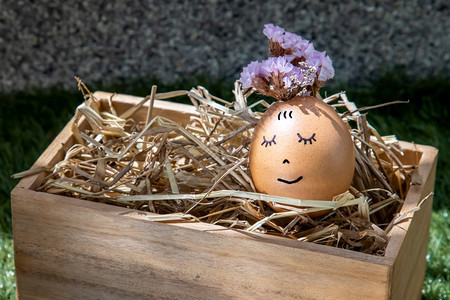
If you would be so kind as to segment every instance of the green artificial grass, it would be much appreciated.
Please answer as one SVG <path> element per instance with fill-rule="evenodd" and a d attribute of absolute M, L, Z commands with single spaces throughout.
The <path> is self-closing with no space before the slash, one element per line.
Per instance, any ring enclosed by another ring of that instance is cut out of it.
<path fill-rule="evenodd" d="M 0 232 L 0 299 L 16 299 L 15 282 L 14 260 L 13 249 L 13 239 L 11 233 Z"/>
<path fill-rule="evenodd" d="M 432 217 L 430 229 L 430 238 L 428 248 L 426 273 L 425 278 L 423 292 L 423 298 L 428 299 L 450 299 L 450 247 L 449 243 L 450 233 L 450 224 L 449 211 L 444 209 L 432 213 Z"/>
<path fill-rule="evenodd" d="M 409 100 L 410 104 L 399 104 L 371 110 L 367 113 L 368 120 L 384 135 L 396 134 L 399 139 L 434 146 L 440 149 L 433 209 L 427 265 L 423 294 L 423 299 L 446 299 L 450 297 L 449 258 L 450 248 L 449 242 L 450 232 L 449 210 L 450 178 L 450 155 L 448 151 L 450 144 L 450 130 L 446 123 L 450 119 L 447 98 L 450 93 L 450 80 L 440 77 L 421 79 L 408 77 L 400 68 L 385 73 L 365 86 L 354 87 L 348 84 L 336 83 L 322 90 L 329 95 L 345 89 L 350 100 L 356 103 L 358 107 L 373 105 L 396 100 Z M 0 171 L 0 299 L 15 299 L 15 287 L 13 255 L 13 244 L 11 224 L 10 192 L 18 181 L 10 178 L 12 174 L 28 169 L 73 115 L 76 108 L 83 100 L 74 82 L 74 88 L 70 92 L 59 87 L 0 94 Z M 162 92 L 180 89 L 189 89 L 194 86 L 201 85 L 205 87 L 214 95 L 227 99 L 232 99 L 233 82 L 203 76 L 169 85 L 158 85 L 158 91 Z M 157 84 L 157 80 L 141 79 L 122 81 L 107 85 L 85 82 L 92 91 L 99 90 L 143 96 L 148 95 L 152 84 Z M 176 100 L 182 102 L 189 102 L 185 96 Z M 254 95 L 252 101 L 261 98 Z"/>

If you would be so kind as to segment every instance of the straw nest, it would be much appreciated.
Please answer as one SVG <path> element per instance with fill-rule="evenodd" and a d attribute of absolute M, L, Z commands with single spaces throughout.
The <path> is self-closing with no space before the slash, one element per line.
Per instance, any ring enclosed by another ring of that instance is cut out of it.
<path fill-rule="evenodd" d="M 247 106 L 247 99 L 255 91 L 242 89 L 237 81 L 234 88 L 235 101 L 229 102 L 212 95 L 203 87 L 193 88 L 189 91 L 179 91 L 157 94 L 155 85 L 150 95 L 124 113 L 118 114 L 114 106 L 114 96 L 107 100 L 107 109 L 101 109 L 100 102 L 79 79 L 79 88 L 83 93 L 85 100 L 77 109 L 72 130 L 77 142 L 67 151 L 63 160 L 46 168 L 50 173 L 38 190 L 145 211 L 148 219 L 163 222 L 206 222 L 232 228 L 282 236 L 304 242 L 311 242 L 383 256 L 389 237 L 389 232 L 395 224 L 405 218 L 399 212 L 410 182 L 410 174 L 415 166 L 403 166 L 397 156 L 401 151 L 394 136 L 383 137 L 366 121 L 365 108 L 358 109 L 342 91 L 323 100 L 345 112 L 339 114 L 347 124 L 353 138 L 356 155 L 355 173 L 352 185 L 348 192 L 336 196 L 332 201 L 302 200 L 256 193 L 248 167 L 249 146 L 254 127 L 262 114 L 253 110 L 256 105 L 270 107 L 263 99 Z M 192 116 L 190 124 L 184 126 L 162 116 L 154 116 L 152 112 L 153 100 L 171 98 L 185 94 L 197 109 L 198 115 Z M 147 102 L 149 103 L 146 120 L 134 120 L 129 117 Z M 86 118 L 90 126 L 90 130 L 80 132 L 77 126 L 81 118 Z M 289 210 L 281 213 L 274 212 L 266 202 L 274 202 Z M 327 210 L 327 214 L 319 219 L 313 219 L 306 213 Z M 37 170 L 30 170 L 17 176 L 25 176 Z"/>

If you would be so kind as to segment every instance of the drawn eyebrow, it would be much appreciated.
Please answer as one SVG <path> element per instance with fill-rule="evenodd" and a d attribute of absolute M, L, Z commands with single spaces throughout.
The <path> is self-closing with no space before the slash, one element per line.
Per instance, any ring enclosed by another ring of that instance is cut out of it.
<path fill-rule="evenodd" d="M 278 113 L 278 120 L 282 120 L 281 119 L 282 114 L 284 118 L 287 119 L 287 115 L 288 111 L 282 111 Z M 293 119 L 292 118 L 292 112 L 294 111 L 289 111 L 289 115 L 288 113 L 289 118 Z"/>
<path fill-rule="evenodd" d="M 308 141 L 310 145 L 311 143 L 312 145 L 312 141 L 316 142 L 317 140 L 315 139 L 316 133 L 313 133 L 311 137 L 309 138 L 303 138 L 298 132 L 297 135 L 299 139 L 298 141 L 299 143 L 303 141 L 305 146 L 306 145 Z"/>
<path fill-rule="evenodd" d="M 266 139 L 264 135 L 263 138 L 263 142 L 260 144 L 263 145 L 266 147 L 269 145 L 270 146 L 273 144 L 271 143 L 276 144 L 275 140 L 276 136 L 275 134 L 272 139 L 268 141 Z"/>

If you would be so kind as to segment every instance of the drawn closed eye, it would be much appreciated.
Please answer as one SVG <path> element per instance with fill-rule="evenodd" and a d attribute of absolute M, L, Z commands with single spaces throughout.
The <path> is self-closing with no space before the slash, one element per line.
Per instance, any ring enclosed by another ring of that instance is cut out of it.
<path fill-rule="evenodd" d="M 312 144 L 313 141 L 316 142 L 315 135 L 316 135 L 314 132 L 310 138 L 303 138 L 298 132 L 297 134 L 298 138 L 299 138 L 298 142 L 301 143 L 303 141 L 305 146 L 309 141 L 309 144 Z"/>
<path fill-rule="evenodd" d="M 264 147 L 270 146 L 273 144 L 271 143 L 276 144 L 275 140 L 276 136 L 275 134 L 271 140 L 266 140 L 265 136 L 263 136 L 263 142 L 260 144 L 266 146 Z"/>

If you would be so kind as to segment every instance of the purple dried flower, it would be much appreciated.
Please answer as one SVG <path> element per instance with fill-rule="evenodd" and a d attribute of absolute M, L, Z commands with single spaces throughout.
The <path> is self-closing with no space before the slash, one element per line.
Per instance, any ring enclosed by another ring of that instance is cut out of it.
<path fill-rule="evenodd" d="M 261 65 L 262 64 L 257 61 L 252 61 L 248 66 L 244 67 L 239 80 L 242 84 L 243 88 L 249 88 L 253 86 L 253 81 L 259 77 L 261 69 Z"/>
<path fill-rule="evenodd" d="M 262 69 L 269 74 L 273 74 L 278 76 L 280 74 L 285 74 L 290 73 L 294 66 L 287 60 L 285 56 L 280 56 L 282 57 L 271 57 L 266 60 L 262 62 Z"/>
<path fill-rule="evenodd" d="M 298 42 L 293 47 L 294 50 L 292 54 L 295 57 L 299 59 L 304 59 L 316 51 L 314 48 L 313 44 L 306 40 L 301 39 L 303 40 Z"/>
<path fill-rule="evenodd" d="M 295 67 L 284 57 L 271 57 L 264 61 L 260 62 L 256 61 L 252 62 L 246 67 L 243 70 L 241 74 L 240 81 L 242 84 L 243 88 L 255 87 L 255 83 L 260 79 L 264 78 L 264 79 L 268 80 L 270 76 L 283 76 L 291 71 Z"/>
<path fill-rule="evenodd" d="M 270 42 L 271 54 L 274 56 L 280 56 L 289 55 L 293 54 L 298 57 L 303 57 L 306 52 L 315 50 L 309 41 L 304 39 L 300 36 L 290 32 L 285 31 L 284 29 L 278 26 L 271 24 L 266 24 L 264 28 L 263 33 L 269 38 Z"/>
<path fill-rule="evenodd" d="M 263 32 L 266 37 L 274 42 L 278 42 L 279 43 L 283 42 L 283 36 L 285 32 L 286 31 L 282 28 L 278 26 L 276 26 L 272 24 L 266 24 L 264 27 Z"/>
<path fill-rule="evenodd" d="M 304 39 L 300 36 L 290 32 L 285 31 L 283 28 L 270 24 L 266 24 L 264 28 L 263 33 L 270 39 L 270 48 L 272 56 L 287 56 L 291 63 L 298 67 L 300 62 L 305 62 L 307 66 L 303 64 L 303 68 L 314 67 L 316 68 L 316 76 L 318 81 L 323 83 L 334 76 L 334 70 L 332 66 L 331 59 L 322 52 L 316 51 L 313 46 L 308 40 Z"/>
<path fill-rule="evenodd" d="M 284 36 L 284 39 L 281 45 L 284 49 L 290 49 L 293 55 L 300 57 L 304 56 L 308 52 L 314 51 L 314 48 L 312 44 L 307 40 L 302 38 L 302 37 L 292 33 L 288 32 L 286 32 Z"/>
<path fill-rule="evenodd" d="M 293 33 L 287 32 L 281 27 L 270 24 L 265 24 L 263 32 L 270 40 L 269 49 L 272 56 L 266 60 L 261 62 L 256 61 L 252 62 L 246 67 L 242 71 L 240 78 L 243 88 L 247 88 L 254 87 L 262 94 L 277 98 L 279 100 L 288 100 L 298 95 L 303 95 L 316 94 L 318 89 L 324 84 L 326 80 L 334 77 L 334 70 L 332 66 L 331 59 L 323 52 L 316 51 L 310 42 Z"/>
<path fill-rule="evenodd" d="M 325 57 L 323 52 L 321 52 L 315 51 L 311 53 L 305 58 L 305 62 L 308 66 L 313 67 L 315 67 L 317 71 L 318 70 L 324 57 Z"/>
<path fill-rule="evenodd" d="M 306 59 L 305 63 L 309 66 L 315 67 L 316 68 L 317 80 L 320 82 L 324 82 L 329 79 L 333 77 L 334 77 L 334 69 L 332 66 L 331 60 L 328 55 L 327 57 L 325 52 L 314 51 L 307 56 Z"/>
<path fill-rule="evenodd" d="M 306 86 L 311 86 L 314 82 L 315 76 L 311 79 L 309 74 L 305 73 L 303 68 L 292 65 L 288 56 L 281 56 L 279 57 L 271 57 L 264 61 L 260 62 L 253 62 L 243 69 L 240 80 L 242 83 L 244 88 L 253 87 L 257 89 L 262 94 L 274 97 L 280 100 L 287 100 L 301 93 L 306 93 Z"/>
<path fill-rule="evenodd" d="M 304 75 L 299 67 L 293 67 L 291 71 L 288 73 L 286 75 L 283 79 L 284 85 L 285 88 L 290 89 L 296 89 L 302 84 L 304 77 Z"/>
<path fill-rule="evenodd" d="M 326 56 L 322 61 L 322 63 L 320 71 L 318 78 L 319 81 L 324 82 L 329 79 L 334 77 L 335 73 L 334 68 L 333 69 L 331 58 L 328 56 Z"/>
<path fill-rule="evenodd" d="M 292 71 L 294 67 L 287 58 L 283 56 L 284 57 L 271 57 L 264 61 L 260 62 L 256 61 L 252 62 L 246 67 L 243 70 L 241 74 L 240 81 L 244 87 L 242 88 L 256 87 L 257 82 L 261 79 L 270 80 L 270 77 L 278 77 L 283 78 Z"/>

